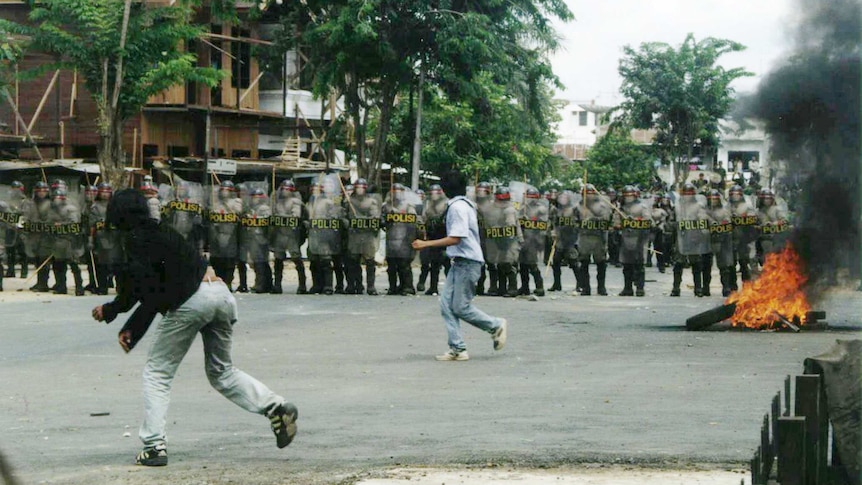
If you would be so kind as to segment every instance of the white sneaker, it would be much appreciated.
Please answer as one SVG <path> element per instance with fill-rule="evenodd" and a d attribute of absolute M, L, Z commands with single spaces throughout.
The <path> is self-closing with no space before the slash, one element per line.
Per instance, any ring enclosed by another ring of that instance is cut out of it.
<path fill-rule="evenodd" d="M 434 358 L 438 361 L 465 361 L 469 360 L 469 356 L 466 350 L 460 352 L 450 349 L 446 354 L 438 355 Z"/>
<path fill-rule="evenodd" d="M 494 349 L 496 351 L 503 349 L 506 343 L 507 337 L 507 320 L 504 318 L 500 318 L 500 326 L 495 331 L 493 335 Z"/>

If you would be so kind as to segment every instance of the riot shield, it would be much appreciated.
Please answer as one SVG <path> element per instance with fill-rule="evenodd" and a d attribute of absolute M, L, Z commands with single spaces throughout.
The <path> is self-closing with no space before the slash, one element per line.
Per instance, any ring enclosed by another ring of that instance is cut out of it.
<path fill-rule="evenodd" d="M 407 187 L 402 190 L 391 190 L 387 195 L 383 211 L 384 224 L 386 229 L 386 258 L 401 258 L 412 259 L 415 255 L 411 245 L 413 241 L 419 236 L 420 228 L 422 221 L 421 215 L 416 213 L 416 206 L 421 202 L 419 196 Z"/>
<path fill-rule="evenodd" d="M 521 208 L 525 201 L 525 194 L 528 189 L 535 189 L 535 187 L 527 183 L 516 181 L 510 181 L 508 184 L 510 194 L 510 198 L 515 209 L 520 212 Z"/>
<path fill-rule="evenodd" d="M 80 207 L 83 199 L 83 194 L 76 191 L 67 191 L 65 197 L 54 197 L 49 218 L 54 258 L 59 261 L 77 261 L 82 259 L 85 251 L 87 234 L 81 222 L 82 218 Z"/>
<path fill-rule="evenodd" d="M 239 241 L 240 221 L 243 214 L 243 203 L 237 193 L 220 192 L 220 186 L 211 186 L 209 191 L 207 215 L 207 227 L 209 252 L 212 258 L 221 258 L 230 259 L 237 258 L 239 254 Z"/>
<path fill-rule="evenodd" d="M 733 243 L 733 237 L 734 227 L 732 222 L 733 218 L 730 209 L 726 203 L 722 203 L 721 207 L 710 207 L 708 211 L 711 219 L 710 224 L 710 228 L 711 252 L 714 256 L 719 268 L 734 266 Z"/>
<path fill-rule="evenodd" d="M 426 199 L 424 210 L 422 217 L 425 227 L 426 236 L 428 240 L 438 239 L 446 236 L 446 225 L 445 216 L 448 206 L 448 197 L 444 194 L 432 194 Z"/>
<path fill-rule="evenodd" d="M 298 191 L 276 190 L 270 226 L 270 249 L 278 258 L 288 252 L 291 258 L 300 258 L 300 249 L 306 238 L 306 229 L 303 222 L 307 219 L 306 208 Z"/>
<path fill-rule="evenodd" d="M 620 238 L 620 244 L 619 261 L 624 264 L 643 264 L 644 250 L 652 232 L 653 225 L 651 209 L 638 200 L 630 204 L 621 203 L 619 216 Z"/>
<path fill-rule="evenodd" d="M 677 250 L 679 254 L 687 256 L 707 254 L 711 251 L 710 242 L 710 226 L 705 205 L 705 199 L 699 196 L 681 196 L 675 208 L 676 220 Z"/>
<path fill-rule="evenodd" d="M 381 218 L 382 204 L 380 194 L 355 194 L 348 199 L 348 252 L 353 255 L 359 255 L 364 259 L 372 259 L 377 251 L 379 243 L 379 237 L 381 226 Z"/>
<path fill-rule="evenodd" d="M 520 232 L 518 222 L 518 215 L 511 201 L 495 201 L 485 211 L 486 261 L 491 264 L 512 263 L 517 263 L 519 257 L 521 242 Z"/>
<path fill-rule="evenodd" d="M 578 240 L 578 215 L 577 211 L 581 201 L 580 196 L 567 189 L 558 193 L 557 200 L 557 206 L 554 220 L 552 221 L 556 238 L 556 247 L 555 251 L 568 258 L 576 256 L 575 250 Z"/>
<path fill-rule="evenodd" d="M 21 206 L 24 199 L 24 195 L 20 190 L 4 185 L 0 185 L 0 242 L 7 248 L 13 248 L 19 242 L 19 225 L 21 222 Z"/>
<path fill-rule="evenodd" d="M 308 254 L 316 256 L 335 256 L 341 253 L 342 236 L 344 215 L 340 201 L 341 195 L 340 183 L 334 174 L 320 175 L 315 181 L 315 185 L 318 189 L 310 200 L 307 207 L 309 215 L 308 240 Z"/>
<path fill-rule="evenodd" d="M 549 200 L 542 198 L 537 199 L 524 199 L 524 203 L 519 212 L 519 224 L 521 229 L 523 240 L 520 253 L 519 262 L 525 264 L 538 264 L 545 260 L 543 257 L 549 225 Z"/>
<path fill-rule="evenodd" d="M 252 189 L 248 195 L 249 201 L 248 205 L 244 206 L 240 220 L 239 247 L 241 260 L 247 263 L 266 263 L 269 259 L 269 227 L 272 210 L 267 192 L 263 189 Z"/>
<path fill-rule="evenodd" d="M 121 245 L 120 233 L 116 228 L 106 222 L 108 201 L 98 200 L 89 208 L 88 219 L 89 228 L 91 232 L 93 240 L 93 245 L 92 249 L 94 258 L 98 258 L 100 264 L 109 265 L 120 263 L 122 258 L 123 253 Z"/>
<path fill-rule="evenodd" d="M 604 261 L 607 257 L 607 249 L 608 237 L 613 209 L 607 199 L 596 195 L 588 195 L 587 200 L 578 205 L 579 221 L 579 232 L 578 236 L 579 254 L 580 259 L 588 259 L 592 257 L 594 261 L 599 262 Z"/>

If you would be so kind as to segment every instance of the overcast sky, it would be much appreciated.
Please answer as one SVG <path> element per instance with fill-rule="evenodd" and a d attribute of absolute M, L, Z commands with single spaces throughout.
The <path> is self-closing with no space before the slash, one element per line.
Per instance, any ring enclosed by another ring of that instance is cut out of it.
<path fill-rule="evenodd" d="M 794 0 L 565 0 L 576 19 L 566 24 L 557 23 L 557 30 L 563 38 L 562 48 L 551 58 L 554 70 L 566 88 L 556 94 L 558 98 L 580 101 L 595 100 L 597 104 L 610 105 L 620 102 L 618 91 L 621 82 L 617 70 L 623 46 L 630 45 L 636 48 L 643 42 L 666 42 L 676 48 L 690 32 L 698 40 L 708 37 L 724 38 L 740 42 L 748 48 L 743 52 L 728 54 L 722 57 L 720 63 L 727 68 L 744 67 L 756 76 L 737 80 L 733 86 L 738 92 L 753 91 L 761 77 L 768 72 L 771 65 L 789 50 L 791 43 L 786 27 L 788 22 L 793 22 Z"/>

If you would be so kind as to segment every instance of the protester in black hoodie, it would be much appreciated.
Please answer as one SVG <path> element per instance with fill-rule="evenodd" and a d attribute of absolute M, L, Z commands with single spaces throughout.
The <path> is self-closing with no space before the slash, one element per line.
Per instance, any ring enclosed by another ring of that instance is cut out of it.
<path fill-rule="evenodd" d="M 141 304 L 120 332 L 119 343 L 126 352 L 131 350 L 147 330 L 158 312 L 164 315 L 158 325 L 143 374 L 145 418 L 138 433 L 145 447 L 136 457 L 136 464 L 150 466 L 163 466 L 167 464 L 165 425 L 172 381 L 178 367 L 199 332 L 203 339 L 207 376 L 212 386 L 223 395 L 244 409 L 269 417 L 279 448 L 287 447 L 296 433 L 297 408 L 274 393 L 263 384 L 233 366 L 230 354 L 232 328 L 237 318 L 236 301 L 225 284 L 210 271 L 196 249 L 171 228 L 150 218 L 146 199 L 138 191 L 127 189 L 117 193 L 109 202 L 106 221 L 117 227 L 123 236 L 124 262 L 117 271 L 117 295 L 114 301 L 95 307 L 92 312 L 94 319 L 110 323 L 120 314 L 128 311 L 137 303 Z"/>

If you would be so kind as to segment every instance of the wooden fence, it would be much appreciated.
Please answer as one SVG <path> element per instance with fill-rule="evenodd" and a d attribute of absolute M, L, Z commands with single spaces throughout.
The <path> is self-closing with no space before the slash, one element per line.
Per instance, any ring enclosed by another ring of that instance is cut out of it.
<path fill-rule="evenodd" d="M 771 413 L 764 415 L 761 431 L 761 442 L 751 461 L 751 485 L 823 485 L 835 483 L 836 469 L 839 465 L 833 436 L 830 442 L 830 425 L 821 375 L 815 374 L 795 375 L 795 382 L 787 375 L 783 397 L 780 391 L 772 400 Z M 791 383 L 795 389 L 791 398 Z M 791 414 L 791 401 L 794 409 Z"/>

